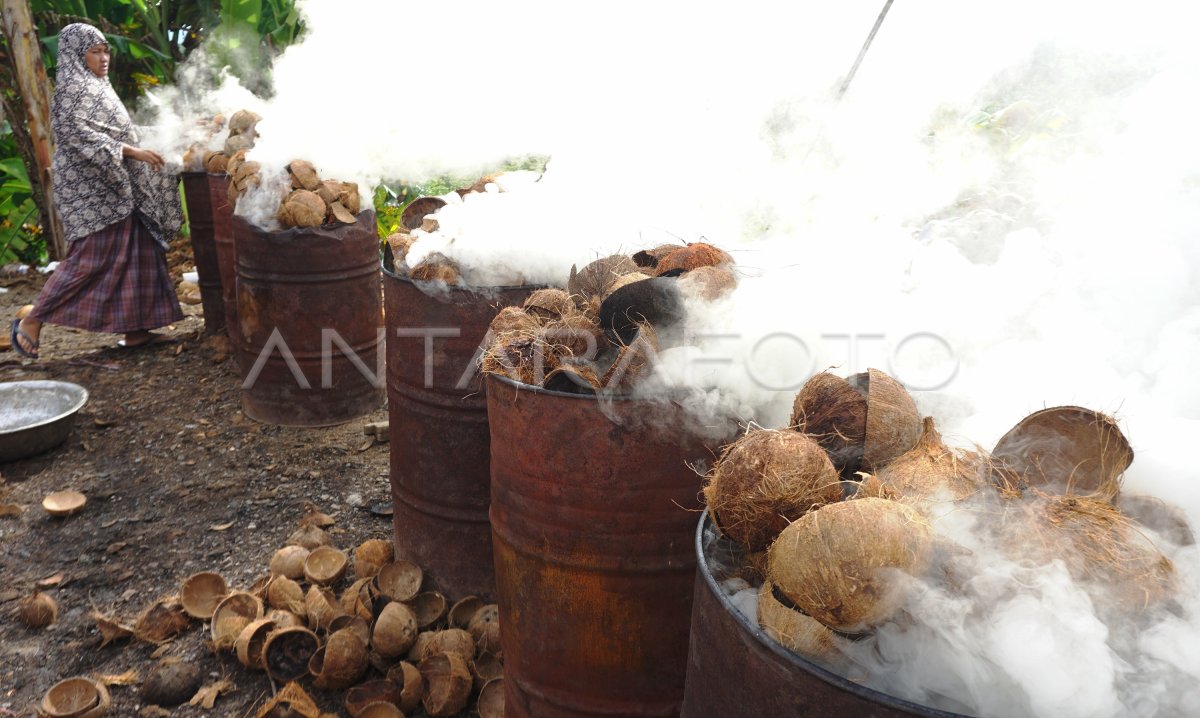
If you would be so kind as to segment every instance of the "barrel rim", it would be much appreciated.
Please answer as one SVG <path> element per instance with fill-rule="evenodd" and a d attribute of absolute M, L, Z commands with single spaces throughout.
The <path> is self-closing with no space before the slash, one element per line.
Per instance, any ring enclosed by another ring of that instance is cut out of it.
<path fill-rule="evenodd" d="M 482 372 L 485 377 L 492 378 L 502 383 L 507 384 L 518 390 L 524 390 L 534 393 L 563 398 L 585 400 L 601 403 L 616 401 L 634 403 L 655 403 L 652 398 L 641 397 L 630 394 L 611 394 L 607 393 L 581 394 L 551 390 L 540 386 L 527 384 L 502 375 L 493 373 Z M 664 394 L 660 399 L 674 404 L 678 404 Z"/>
<path fill-rule="evenodd" d="M 734 606 L 720 589 L 710 569 L 703 547 L 705 528 L 713 522 L 709 512 L 706 508 L 697 525 L 694 542 L 697 559 L 697 569 L 709 592 L 738 624 L 742 630 L 753 636 L 758 643 L 781 660 L 837 688 L 873 703 L 916 714 L 940 718 L 970 718 L 966 715 L 947 711 L 901 698 L 858 684 L 811 661 L 786 649 Z"/>

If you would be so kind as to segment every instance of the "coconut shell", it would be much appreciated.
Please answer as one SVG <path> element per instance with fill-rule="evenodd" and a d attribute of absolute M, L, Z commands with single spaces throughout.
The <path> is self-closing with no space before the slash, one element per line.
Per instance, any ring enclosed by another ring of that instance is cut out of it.
<path fill-rule="evenodd" d="M 303 546 L 295 545 L 289 545 L 277 551 L 273 556 L 270 562 L 269 568 L 271 575 L 280 575 L 295 580 L 304 578 L 304 564 L 311 550 Z"/>
<path fill-rule="evenodd" d="M 351 716 L 359 716 L 363 708 L 373 703 L 380 702 L 398 705 L 401 694 L 401 687 L 390 680 L 380 679 L 368 681 L 347 690 L 344 699 L 344 705 Z"/>
<path fill-rule="evenodd" d="M 891 461 L 878 473 L 877 478 L 890 495 L 897 500 L 923 510 L 928 509 L 933 502 L 961 501 L 975 494 L 982 486 L 983 463 L 977 453 L 957 454 L 943 443 L 931 417 L 926 417 L 922 434 L 914 448 Z"/>
<path fill-rule="evenodd" d="M 795 398 L 790 422 L 797 430 L 814 438 L 828 454 L 833 464 L 843 478 L 852 478 L 861 466 L 865 439 L 868 403 L 865 393 L 861 392 L 844 379 L 827 372 L 822 372 L 811 377 L 804 385 Z"/>
<path fill-rule="evenodd" d="M 325 220 L 327 208 L 325 204 L 317 194 L 306 190 L 294 190 L 282 203 L 277 213 L 277 219 L 286 227 L 314 227 L 321 226 Z"/>
<path fill-rule="evenodd" d="M 99 718 L 106 714 L 111 705 L 111 697 L 104 683 L 81 677 L 74 677 L 60 681 L 52 686 L 45 694 L 41 703 L 41 715 L 53 718 Z"/>
<path fill-rule="evenodd" d="M 368 539 L 359 545 L 353 553 L 354 561 L 354 571 L 356 579 L 372 578 L 378 574 L 381 567 L 391 562 L 394 557 L 393 541 L 380 539 Z"/>
<path fill-rule="evenodd" d="M 232 177 L 236 174 L 237 170 L 246 159 L 247 152 L 244 149 L 230 156 L 226 165 L 226 173 Z"/>
<path fill-rule="evenodd" d="M 501 651 L 500 636 L 499 608 L 497 604 L 490 604 L 483 607 L 475 613 L 469 625 L 468 630 L 474 640 L 478 651 L 497 653 Z"/>
<path fill-rule="evenodd" d="M 403 712 L 394 704 L 382 701 L 378 701 L 362 707 L 359 713 L 355 715 L 355 718 L 405 718 Z"/>
<path fill-rule="evenodd" d="M 701 267 L 733 263 L 732 257 L 725 252 L 707 243 L 690 243 L 685 246 L 677 248 L 673 251 L 660 259 L 655 266 L 655 274 L 659 276 L 678 271 L 686 272 Z"/>
<path fill-rule="evenodd" d="M 208 152 L 204 157 L 204 167 L 208 173 L 217 174 L 224 174 L 226 173 L 229 156 L 222 152 Z"/>
<path fill-rule="evenodd" d="M 224 143 L 224 152 L 228 155 L 232 155 L 239 151 L 248 150 L 254 146 L 254 137 L 248 134 L 240 134 L 238 135 L 230 135 Z"/>
<path fill-rule="evenodd" d="M 757 619 L 759 624 L 770 637 L 792 652 L 827 665 L 840 662 L 842 655 L 838 647 L 839 638 L 829 628 L 812 618 L 785 605 L 773 593 L 773 584 L 766 580 L 760 589 L 758 597 Z"/>
<path fill-rule="evenodd" d="M 308 626 L 315 630 L 326 630 L 334 619 L 343 614 L 334 594 L 329 589 L 316 585 L 311 585 L 305 596 L 305 610 Z"/>
<path fill-rule="evenodd" d="M 180 594 L 182 607 L 189 616 L 206 621 L 211 618 L 216 607 L 229 592 L 225 580 L 218 574 L 210 572 L 201 572 L 188 577 L 182 585 Z"/>
<path fill-rule="evenodd" d="M 334 202 L 339 201 L 339 197 L 342 191 L 342 183 L 335 180 L 325 180 L 314 190 L 328 206 Z"/>
<path fill-rule="evenodd" d="M 869 369 L 867 373 L 867 415 L 863 451 L 863 465 L 867 470 L 877 471 L 893 459 L 910 450 L 915 446 L 921 431 L 921 421 L 912 397 L 900 383 L 885 373 L 876 369 Z"/>
<path fill-rule="evenodd" d="M 280 684 L 296 680 L 307 675 L 309 662 L 319 646 L 319 641 L 315 633 L 302 627 L 275 630 L 269 634 L 263 649 L 263 659 L 265 670 L 272 679 Z"/>
<path fill-rule="evenodd" d="M 321 546 L 328 546 L 333 543 L 328 533 L 323 529 L 314 525 L 307 524 L 302 526 L 292 533 L 287 540 L 285 544 L 301 546 L 311 551 Z"/>
<path fill-rule="evenodd" d="M 406 263 L 407 255 L 415 240 L 411 235 L 405 232 L 397 232 L 387 237 L 387 241 L 392 250 L 393 260 L 393 267 L 397 269 Z"/>
<path fill-rule="evenodd" d="M 702 266 L 691 270 L 679 277 L 679 288 L 684 292 L 706 301 L 713 301 L 731 293 L 737 287 L 737 279 L 733 272 L 723 266 Z"/>
<path fill-rule="evenodd" d="M 656 268 L 662 259 L 681 248 L 680 244 L 664 244 L 652 249 L 642 250 L 632 255 L 633 262 L 639 267 L 652 268 Z"/>
<path fill-rule="evenodd" d="M 418 594 L 425 575 L 419 566 L 407 560 L 398 560 L 383 565 L 370 584 L 373 595 L 380 596 L 393 601 L 408 601 Z"/>
<path fill-rule="evenodd" d="M 469 660 L 475 655 L 475 639 L 467 630 L 453 628 L 444 630 L 420 633 L 408 654 L 409 660 L 418 662 L 433 655 L 440 653 L 456 653 Z"/>
<path fill-rule="evenodd" d="M 450 627 L 454 628 L 467 629 L 475 613 L 486 605 L 481 597 L 475 596 L 468 596 L 461 599 L 452 606 L 449 612 L 448 616 Z"/>
<path fill-rule="evenodd" d="M 422 705 L 429 716 L 436 718 L 442 718 L 452 716 L 465 708 L 469 699 L 473 683 L 466 659 L 456 653 L 439 653 L 423 660 L 417 665 L 425 681 L 426 689 L 422 698 Z"/>
<path fill-rule="evenodd" d="M 368 620 L 373 618 L 372 608 L 373 604 L 369 588 L 372 578 L 360 578 L 353 583 L 342 595 L 339 600 L 339 604 L 343 612 L 350 615 L 356 615 Z"/>
<path fill-rule="evenodd" d="M 598 309 L 603 300 L 608 298 L 612 293 L 630 284 L 648 279 L 649 276 L 640 272 L 634 272 L 621 275 L 612 281 L 608 286 L 603 294 L 599 296 L 599 303 L 593 297 L 593 302 L 584 310 L 589 312 L 594 304 L 597 316 L 598 314 Z"/>
<path fill-rule="evenodd" d="M 556 368 L 553 354 L 549 352 L 537 335 L 531 335 L 522 331 L 511 331 L 498 334 L 485 352 L 480 361 L 481 372 L 501 375 L 525 384 L 540 385 L 545 376 Z"/>
<path fill-rule="evenodd" d="M 659 330 L 672 326 L 684 317 L 685 311 L 676 280 L 672 278 L 652 278 L 623 286 L 610 294 L 602 303 L 599 310 L 599 323 L 605 334 L 614 344 L 625 346 L 633 341 L 641 325 L 648 324 Z"/>
<path fill-rule="evenodd" d="M 567 292 L 581 310 L 589 298 L 603 296 L 608 293 L 609 287 L 621 276 L 637 272 L 637 265 L 628 256 L 617 254 L 594 260 L 577 271 L 575 265 L 572 266 L 567 284 Z"/>
<path fill-rule="evenodd" d="M 410 269 L 409 275 L 411 279 L 418 281 L 439 281 L 451 286 L 461 285 L 461 272 L 457 264 L 440 253 L 432 253 L 415 266 Z"/>
<path fill-rule="evenodd" d="M 418 625 L 416 616 L 410 607 L 398 601 L 392 601 L 385 606 L 375 622 L 371 637 L 371 648 L 385 658 L 395 658 L 403 655 L 411 649 L 418 637 Z"/>
<path fill-rule="evenodd" d="M 343 690 L 358 681 L 365 673 L 368 667 L 367 649 L 357 633 L 352 629 L 343 629 L 330 634 L 325 644 L 318 648 L 311 658 L 309 664 L 309 672 L 314 678 L 314 686 L 326 690 Z"/>
<path fill-rule="evenodd" d="M 252 594 L 240 591 L 231 593 L 214 608 L 210 629 L 213 645 L 217 651 L 234 648 L 237 639 L 245 627 L 254 621 L 261 619 L 263 615 L 263 607 L 261 601 Z"/>
<path fill-rule="evenodd" d="M 346 209 L 352 215 L 357 215 L 361 208 L 361 200 L 357 183 L 351 182 L 342 182 L 338 196 L 338 200 Z"/>
<path fill-rule="evenodd" d="M 286 610 L 295 613 L 305 613 L 305 593 L 300 584 L 285 576 L 280 575 L 273 578 L 267 588 L 266 599 L 269 606 L 276 609 Z"/>
<path fill-rule="evenodd" d="M 812 438 L 794 431 L 756 429 L 747 433 L 725 449 L 715 466 L 704 489 L 704 495 L 708 508 L 721 532 L 750 551 L 762 551 L 793 521 L 824 505 L 842 500 L 842 492 L 837 473 L 825 452 Z"/>
<path fill-rule="evenodd" d="M 357 221 L 356 217 L 345 208 L 341 202 L 336 201 L 329 205 L 327 219 L 329 223 L 355 224 Z"/>
<path fill-rule="evenodd" d="M 485 684 L 479 691 L 476 709 L 481 718 L 503 718 L 505 714 L 504 678 L 497 678 Z"/>
<path fill-rule="evenodd" d="M 566 291 L 556 288 L 546 288 L 534 291 L 524 300 L 523 307 L 527 313 L 542 321 L 546 322 L 576 313 L 576 308 L 570 296 Z"/>
<path fill-rule="evenodd" d="M 603 388 L 602 380 L 590 366 L 584 365 L 563 364 L 550 371 L 546 376 L 541 385 L 546 389 L 565 393 L 585 395 L 594 395 Z"/>
<path fill-rule="evenodd" d="M 431 591 L 420 593 L 407 603 L 412 610 L 416 619 L 417 625 L 420 630 L 426 630 L 438 623 L 447 613 L 447 601 L 441 592 Z"/>
<path fill-rule="evenodd" d="M 503 677 L 503 663 L 498 653 L 479 652 L 470 663 L 470 667 L 474 682 L 474 688 L 478 692 L 489 682 Z"/>
<path fill-rule="evenodd" d="M 411 714 L 420 704 L 424 691 L 425 685 L 424 678 L 416 666 L 408 662 L 400 662 L 390 669 L 387 674 L 388 680 L 401 687 L 401 695 L 398 705 L 406 715 Z"/>
<path fill-rule="evenodd" d="M 18 610 L 18 616 L 23 624 L 31 628 L 37 629 L 44 628 L 52 624 L 57 620 L 58 612 L 57 602 L 49 595 L 36 590 L 35 592 L 21 601 Z"/>
<path fill-rule="evenodd" d="M 292 189 L 302 189 L 316 192 L 323 185 L 314 165 L 306 160 L 295 160 L 287 165 L 287 169 L 291 182 Z"/>
<path fill-rule="evenodd" d="M 235 641 L 234 650 L 239 662 L 244 666 L 252 670 L 264 670 L 263 650 L 267 637 L 279 627 L 271 617 L 255 620 L 245 626 Z"/>
<path fill-rule="evenodd" d="M 323 546 L 311 551 L 304 565 L 304 576 L 310 583 L 322 586 L 328 586 L 336 583 L 344 577 L 349 564 L 349 557 L 343 552 L 330 546 Z"/>
<path fill-rule="evenodd" d="M 133 627 L 134 635 L 139 639 L 150 643 L 161 644 L 171 639 L 188 628 L 190 621 L 180 604 L 173 598 L 156 602 L 146 609 L 139 617 Z"/>
<path fill-rule="evenodd" d="M 326 718 L 326 714 L 322 714 L 313 700 L 299 684 L 292 682 L 284 686 L 272 699 L 262 706 L 256 714 L 254 718 Z"/>
<path fill-rule="evenodd" d="M 332 620 L 329 626 L 329 632 L 332 633 L 342 630 L 349 630 L 356 634 L 360 639 L 364 646 L 369 646 L 371 631 L 371 624 L 368 619 L 355 615 L 343 614 Z"/>
<path fill-rule="evenodd" d="M 805 613 L 834 630 L 853 634 L 868 631 L 891 618 L 907 601 L 910 584 L 901 574 L 920 576 L 928 571 L 932 563 L 935 534 L 924 518 L 915 510 L 903 504 L 878 498 L 864 498 L 829 504 L 806 514 L 785 528 L 769 549 L 768 564 L 769 578 L 789 601 Z"/>
<path fill-rule="evenodd" d="M 275 609 L 267 612 L 265 618 L 274 622 L 277 629 L 306 626 L 306 618 L 298 614 L 288 610 Z"/>
<path fill-rule="evenodd" d="M 248 110 L 242 109 L 234 113 L 228 119 L 228 126 L 230 135 L 238 135 L 247 133 L 253 131 L 261 118 L 258 114 Z"/>
<path fill-rule="evenodd" d="M 433 214 L 446 205 L 446 200 L 439 197 L 424 196 L 412 200 L 404 209 L 401 214 L 401 225 L 410 231 L 421 228 L 426 215 Z"/>
<path fill-rule="evenodd" d="M 992 453 L 992 459 L 1002 472 L 1010 472 L 1023 483 L 1049 493 L 1099 497 L 1111 501 L 1119 494 L 1123 473 L 1133 461 L 1133 450 L 1113 419 L 1105 414 L 1076 406 L 1065 406 L 1041 410 L 1026 417 L 1000 439 Z"/>
<path fill-rule="evenodd" d="M 140 696 L 145 703 L 162 706 L 176 706 L 189 700 L 200 688 L 203 677 L 198 664 L 182 661 L 177 658 L 168 658 L 159 663 L 143 681 L 140 691 Z"/>
<path fill-rule="evenodd" d="M 251 161 L 241 161 L 236 166 L 236 170 L 229 168 L 229 172 L 231 176 L 231 184 L 235 184 L 239 192 L 243 192 L 251 186 L 256 186 L 260 184 L 259 176 L 261 169 L 260 163 Z"/>

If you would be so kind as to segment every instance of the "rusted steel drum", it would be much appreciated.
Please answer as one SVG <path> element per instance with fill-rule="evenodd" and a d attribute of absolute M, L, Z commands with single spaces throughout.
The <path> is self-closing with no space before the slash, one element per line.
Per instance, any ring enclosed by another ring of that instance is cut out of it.
<path fill-rule="evenodd" d="M 213 220 L 213 237 L 221 281 L 226 329 L 232 344 L 235 348 L 241 343 L 240 329 L 237 316 L 236 277 L 236 253 L 232 226 L 233 208 L 227 199 L 228 176 L 222 173 L 207 173 L 211 209 Z"/>
<path fill-rule="evenodd" d="M 434 588 L 455 599 L 474 594 L 493 601 L 495 590 L 490 521 L 490 467 L 487 405 L 476 356 L 491 321 L 503 306 L 520 305 L 533 289 L 529 287 L 508 287 L 474 291 L 416 283 L 384 267 L 391 479 L 396 556 L 421 565 Z"/>
<path fill-rule="evenodd" d="M 355 224 L 270 231 L 260 229 L 238 215 L 232 219 L 237 246 L 237 294 L 241 341 L 236 347 L 242 376 L 242 406 L 246 415 L 260 422 L 290 426 L 326 426 L 347 422 L 379 407 L 383 400 L 382 327 L 378 240 L 373 210 L 360 213 Z"/>
<path fill-rule="evenodd" d="M 848 716 L 962 718 L 959 714 L 938 710 L 891 696 L 855 683 L 782 647 L 735 607 L 718 585 L 724 577 L 714 573 L 713 551 L 724 553 L 737 552 L 715 530 L 706 514 L 696 527 L 694 551 L 698 559 L 692 615 L 688 667 L 682 718 L 727 718 L 734 716 L 841 718 Z"/>
<path fill-rule="evenodd" d="M 713 460 L 713 452 L 702 439 L 687 430 L 682 409 L 675 404 L 619 398 L 609 400 L 545 390 L 489 374 L 487 392 L 491 445 L 492 498 L 491 515 L 505 677 L 505 712 L 511 717 L 624 716 L 679 716 L 683 693 L 695 566 L 691 534 L 700 507 L 701 472 Z"/>
<path fill-rule="evenodd" d="M 187 203 L 189 227 L 194 259 L 196 266 L 205 326 L 204 333 L 210 335 L 222 333 L 226 330 L 226 322 L 221 278 L 214 240 L 212 207 L 207 174 L 203 172 L 184 172 L 182 178 Z"/>

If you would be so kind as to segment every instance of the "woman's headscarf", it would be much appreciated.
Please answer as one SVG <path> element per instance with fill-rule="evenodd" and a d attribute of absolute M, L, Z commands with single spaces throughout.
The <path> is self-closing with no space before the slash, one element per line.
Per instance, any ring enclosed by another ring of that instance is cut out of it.
<path fill-rule="evenodd" d="M 98 77 L 86 66 L 85 55 L 92 46 L 108 43 L 99 30 L 87 24 L 78 23 L 65 26 L 59 34 L 56 83 L 52 104 L 51 123 L 56 145 L 52 166 L 54 198 L 62 219 L 67 240 L 79 239 L 124 219 L 135 211 L 164 249 L 183 221 L 178 192 L 178 178 L 164 170 L 156 171 L 145 163 L 122 158 L 122 144 L 137 146 L 138 139 L 129 115 L 107 78 Z"/>

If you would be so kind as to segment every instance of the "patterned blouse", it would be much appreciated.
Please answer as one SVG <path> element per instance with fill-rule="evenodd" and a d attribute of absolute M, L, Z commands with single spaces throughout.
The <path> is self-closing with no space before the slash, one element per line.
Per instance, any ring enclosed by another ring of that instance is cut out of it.
<path fill-rule="evenodd" d="M 174 237 L 182 223 L 177 176 L 163 170 L 157 171 L 147 164 L 122 157 L 122 144 L 137 146 L 137 134 L 127 111 L 120 101 L 107 78 L 98 77 L 86 67 L 85 56 L 90 47 L 108 42 L 99 30 L 87 24 L 78 23 L 65 26 L 59 34 L 56 82 L 52 103 L 51 123 L 56 145 L 52 163 L 54 199 L 61 215 L 67 240 L 74 241 L 95 233 L 136 213 L 162 247 Z"/>

